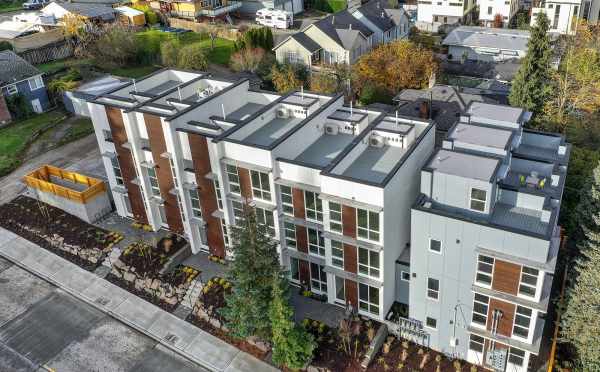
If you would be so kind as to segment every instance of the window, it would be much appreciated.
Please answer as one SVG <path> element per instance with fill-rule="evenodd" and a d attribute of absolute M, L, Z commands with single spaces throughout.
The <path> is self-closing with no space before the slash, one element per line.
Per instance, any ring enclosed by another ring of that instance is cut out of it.
<path fill-rule="evenodd" d="M 552 26 L 553 29 L 557 29 L 558 25 L 558 24 L 560 13 L 561 4 L 557 4 L 554 12 L 554 16 Z"/>
<path fill-rule="evenodd" d="M 218 180 L 216 179 L 213 180 L 213 185 L 215 190 L 215 194 L 217 202 L 218 208 L 219 210 L 223 210 L 223 203 L 220 185 Z"/>
<path fill-rule="evenodd" d="M 493 11 L 493 7 L 489 6 L 487 11 L 488 15 L 491 15 Z"/>
<path fill-rule="evenodd" d="M 167 221 L 166 214 L 164 206 L 164 204 L 160 204 L 162 205 L 159 205 L 159 214 L 161 222 L 161 225 L 166 226 L 168 226 Z"/>
<path fill-rule="evenodd" d="M 107 130 L 103 129 L 102 132 L 104 140 L 104 141 L 109 142 L 113 142 L 112 133 L 110 130 Z"/>
<path fill-rule="evenodd" d="M 179 187 L 177 178 L 175 170 L 175 167 L 173 159 L 169 158 L 170 168 L 175 188 Z"/>
<path fill-rule="evenodd" d="M 200 218 L 202 218 L 202 214 L 199 195 L 197 189 L 191 189 L 190 191 L 189 189 L 189 193 L 192 209 L 192 213 L 193 217 Z"/>
<path fill-rule="evenodd" d="M 161 195 L 157 177 L 155 168 L 147 168 L 147 172 L 151 187 L 151 191 L 154 196 L 160 197 Z"/>
<path fill-rule="evenodd" d="M 123 194 L 123 199 L 125 207 L 126 213 L 128 216 L 132 216 L 133 214 L 130 200 L 128 194 Z"/>
<path fill-rule="evenodd" d="M 222 231 L 225 247 L 229 247 L 230 245 L 229 233 L 228 228 L 226 222 L 224 218 L 222 218 L 220 219 Z"/>
<path fill-rule="evenodd" d="M 364 311 L 369 312 L 373 314 L 379 315 L 379 288 L 369 286 L 363 283 L 359 283 L 359 308 Z"/>
<path fill-rule="evenodd" d="M 28 80 L 29 86 L 31 91 L 39 89 L 43 87 L 44 87 L 43 78 L 42 80 L 41 76 L 36 76 L 36 77 L 29 79 Z"/>
<path fill-rule="evenodd" d="M 321 256 L 325 256 L 325 246 L 324 239 L 322 235 L 322 232 L 311 228 L 307 228 L 308 238 L 309 252 L 313 254 Z"/>
<path fill-rule="evenodd" d="M 258 223 L 263 225 L 267 227 L 268 232 L 271 236 L 275 236 L 275 232 L 274 223 L 273 213 L 271 211 L 256 207 L 255 207 L 257 222 Z"/>
<path fill-rule="evenodd" d="M 408 282 L 410 281 L 410 273 L 405 271 L 401 271 L 401 280 Z"/>
<path fill-rule="evenodd" d="M 271 196 L 269 180 L 269 174 L 252 170 L 250 171 L 252 185 L 253 197 L 261 199 L 271 201 Z"/>
<path fill-rule="evenodd" d="M 280 186 L 283 213 L 289 215 L 293 216 L 294 214 L 292 191 L 291 187 L 285 186 Z"/>
<path fill-rule="evenodd" d="M 332 260 L 332 265 L 343 269 L 344 267 L 344 252 L 343 245 L 340 241 L 331 240 Z"/>
<path fill-rule="evenodd" d="M 435 318 L 427 317 L 426 318 L 426 327 L 434 329 L 437 329 L 437 321 Z"/>
<path fill-rule="evenodd" d="M 430 239 L 429 244 L 429 250 L 436 253 L 441 253 L 442 247 L 441 241 L 433 239 Z"/>
<path fill-rule="evenodd" d="M 365 210 L 361 209 L 357 209 L 357 231 L 358 237 L 378 242 L 380 237 L 379 232 L 379 213 Z"/>
<path fill-rule="evenodd" d="M 439 280 L 437 279 L 432 278 L 428 278 L 427 295 L 427 297 L 431 299 L 438 300 L 439 298 Z"/>
<path fill-rule="evenodd" d="M 298 282 L 300 281 L 300 279 L 299 260 L 297 258 L 291 257 L 290 258 L 290 275 L 291 281 Z"/>
<path fill-rule="evenodd" d="M 181 199 L 178 192 L 176 194 L 177 203 L 180 214 L 181 217 L 184 222 L 186 221 L 185 216 Z"/>
<path fill-rule="evenodd" d="M 487 192 L 484 190 L 473 188 L 471 189 L 470 198 L 470 209 L 473 210 L 483 212 L 485 211 L 486 197 Z"/>
<path fill-rule="evenodd" d="M 484 349 L 484 343 L 485 341 L 483 337 L 473 334 L 471 334 L 470 337 L 469 345 L 469 349 L 477 352 L 482 353 Z"/>
<path fill-rule="evenodd" d="M 233 193 L 240 194 L 241 190 L 239 180 L 239 176 L 237 167 L 232 165 L 227 164 L 226 167 L 226 171 L 229 183 L 230 191 Z"/>
<path fill-rule="evenodd" d="M 474 299 L 472 315 L 472 322 L 479 325 L 486 326 L 489 302 L 489 297 L 476 293 L 475 292 Z"/>
<path fill-rule="evenodd" d="M 537 286 L 539 273 L 539 270 L 524 266 L 522 268 L 519 289 L 519 294 L 531 297 L 535 297 L 536 293 Z"/>
<path fill-rule="evenodd" d="M 7 85 L 6 87 L 7 95 L 13 95 L 18 93 L 18 89 L 15 83 L 11 85 Z"/>
<path fill-rule="evenodd" d="M 379 278 L 380 274 L 380 267 L 379 252 L 373 251 L 360 247 L 358 247 L 358 272 L 361 274 L 373 277 Z"/>
<path fill-rule="evenodd" d="M 335 276 L 335 300 L 342 303 L 345 303 L 345 279 L 341 277 Z"/>
<path fill-rule="evenodd" d="M 232 206 L 234 218 L 236 225 L 240 225 L 241 222 L 244 218 L 244 207 L 242 203 L 237 201 L 232 201 Z"/>
<path fill-rule="evenodd" d="M 286 245 L 288 248 L 292 248 L 296 249 L 297 247 L 296 234 L 296 229 L 294 224 L 289 222 L 284 222 L 284 233 Z"/>
<path fill-rule="evenodd" d="M 305 201 L 306 219 L 314 220 L 323 222 L 322 201 L 318 198 L 318 194 L 313 192 L 305 191 L 304 193 Z"/>
<path fill-rule="evenodd" d="M 532 313 L 531 309 L 521 306 L 517 306 L 514 323 L 513 331 L 513 335 L 527 339 L 529 334 L 529 330 L 531 319 Z"/>
<path fill-rule="evenodd" d="M 492 280 L 492 276 L 494 264 L 494 258 L 488 256 L 480 255 L 479 254 L 478 259 L 477 268 L 475 281 L 480 284 L 482 284 L 485 286 L 491 286 Z"/>
<path fill-rule="evenodd" d="M 330 230 L 342 233 L 342 208 L 340 203 L 329 202 L 329 208 Z"/>
<path fill-rule="evenodd" d="M 510 349 L 509 347 L 508 362 L 510 363 L 519 366 L 523 366 L 525 357 L 525 351 L 511 347 Z"/>
<path fill-rule="evenodd" d="M 124 181 L 122 175 L 119 162 L 118 161 L 117 157 L 110 158 L 117 185 L 124 185 Z"/>
<path fill-rule="evenodd" d="M 297 56 L 296 52 L 291 51 L 287 51 L 289 52 L 286 52 L 286 60 L 288 63 L 292 63 L 292 64 L 297 62 Z"/>
<path fill-rule="evenodd" d="M 326 293 L 327 291 L 327 283 L 326 274 L 324 271 L 324 266 L 314 263 L 310 263 L 311 285 L 311 291 Z"/>

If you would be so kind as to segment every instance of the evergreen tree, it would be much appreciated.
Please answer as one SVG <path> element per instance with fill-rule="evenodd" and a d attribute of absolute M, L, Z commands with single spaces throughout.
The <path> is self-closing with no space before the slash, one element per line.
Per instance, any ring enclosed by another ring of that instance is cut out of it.
<path fill-rule="evenodd" d="M 550 78 L 551 47 L 548 33 L 549 25 L 549 21 L 547 17 L 544 13 L 540 13 L 537 17 L 536 25 L 530 29 L 531 35 L 528 44 L 528 49 L 527 54 L 523 59 L 520 67 L 513 81 L 509 99 L 510 105 L 524 108 L 534 113 L 538 113 L 542 110 L 550 92 L 549 82 Z"/>
<path fill-rule="evenodd" d="M 289 284 L 286 278 L 282 274 L 278 274 L 273 276 L 272 295 L 273 299 L 270 306 L 269 313 L 272 330 L 272 344 L 273 350 L 272 359 L 277 365 L 281 365 L 293 370 L 302 369 L 311 358 L 315 347 L 314 337 L 303 328 L 295 324 L 293 317 L 293 310 L 289 303 Z"/>
<path fill-rule="evenodd" d="M 590 189 L 582 198 L 579 208 L 585 215 L 581 215 L 579 220 L 585 235 L 578 245 L 581 255 L 575 262 L 576 280 L 567 293 L 567 300 L 566 309 L 562 317 L 562 340 L 568 342 L 575 348 L 577 355 L 578 369 L 585 371 L 600 371 L 600 273 L 598 269 L 600 265 L 600 164 L 594 170 Z"/>
<path fill-rule="evenodd" d="M 266 340 L 270 339 L 271 333 L 270 321 L 267 315 L 272 298 L 272 278 L 274 274 L 280 272 L 280 267 L 276 244 L 269 235 L 267 227 L 257 222 L 256 215 L 253 207 L 243 204 L 244 215 L 232 229 L 233 251 L 235 258 L 228 272 L 228 278 L 232 285 L 232 292 L 225 297 L 226 305 L 221 312 L 233 337 L 244 338 L 251 336 L 257 336 Z"/>

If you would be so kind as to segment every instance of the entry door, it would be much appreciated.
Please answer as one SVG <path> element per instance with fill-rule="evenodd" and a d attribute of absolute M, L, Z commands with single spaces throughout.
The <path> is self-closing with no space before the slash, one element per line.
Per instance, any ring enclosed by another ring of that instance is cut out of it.
<path fill-rule="evenodd" d="M 42 113 L 43 111 L 41 104 L 39 100 L 40 99 L 33 99 L 35 100 L 31 100 L 31 104 L 34 112 L 38 113 Z"/>
<path fill-rule="evenodd" d="M 324 266 L 314 263 L 310 263 L 311 286 L 311 290 L 316 293 L 325 294 L 327 293 L 327 283 L 326 274 L 324 271 Z"/>
<path fill-rule="evenodd" d="M 345 305 L 346 301 L 345 294 L 345 279 L 341 277 L 337 276 L 335 276 L 335 302 L 340 303 Z"/>

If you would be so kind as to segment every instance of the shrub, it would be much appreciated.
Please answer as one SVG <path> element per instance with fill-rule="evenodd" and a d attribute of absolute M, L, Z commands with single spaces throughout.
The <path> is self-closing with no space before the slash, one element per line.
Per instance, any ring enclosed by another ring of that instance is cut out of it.
<path fill-rule="evenodd" d="M 179 42 L 176 40 L 169 40 L 160 44 L 160 51 L 161 61 L 162 65 L 169 67 L 174 67 L 178 65 Z"/>
<path fill-rule="evenodd" d="M 184 69 L 205 70 L 208 66 L 208 61 L 203 49 L 200 44 L 190 44 L 180 49 L 178 57 L 177 67 Z"/>
<path fill-rule="evenodd" d="M 280 65 L 272 65 L 271 74 L 272 81 L 276 90 L 281 93 L 286 93 L 298 89 L 302 86 L 304 86 L 307 80 L 308 73 L 305 67 L 301 65 L 286 64 Z"/>
<path fill-rule="evenodd" d="M 8 110 L 9 110 L 13 119 L 18 120 L 24 119 L 31 116 L 33 112 L 31 107 L 25 98 L 20 94 L 15 94 L 5 98 Z"/>
<path fill-rule="evenodd" d="M 11 43 L 7 41 L 1 41 L 0 44 L 0 51 L 9 50 L 13 50 L 13 47 Z"/>
<path fill-rule="evenodd" d="M 265 50 L 270 50 L 274 47 L 273 35 L 270 28 L 266 27 L 259 28 L 252 28 L 245 32 L 243 36 L 243 41 L 241 46 L 256 48 L 259 47 Z"/>
<path fill-rule="evenodd" d="M 230 62 L 230 66 L 233 70 L 238 72 L 243 71 L 256 72 L 260 66 L 261 63 L 265 55 L 265 51 L 261 48 L 244 48 L 239 51 L 235 53 L 231 57 Z"/>
<path fill-rule="evenodd" d="M 137 44 L 135 34 L 125 27 L 117 26 L 116 27 L 112 27 L 103 35 L 99 38 L 95 44 L 93 55 L 100 63 L 116 66 L 123 66 L 134 60 L 136 56 Z"/>

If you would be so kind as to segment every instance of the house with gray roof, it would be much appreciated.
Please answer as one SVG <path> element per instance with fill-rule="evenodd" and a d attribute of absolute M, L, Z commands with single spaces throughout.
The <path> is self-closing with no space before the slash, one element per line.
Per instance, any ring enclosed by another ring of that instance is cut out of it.
<path fill-rule="evenodd" d="M 46 15 L 52 15 L 58 20 L 62 19 L 66 16 L 76 16 L 88 20 L 107 22 L 111 22 L 115 20 L 117 11 L 110 6 L 104 4 L 92 3 L 59 2 L 55 1 L 49 4 L 42 9 L 41 12 Z"/>
<path fill-rule="evenodd" d="M 309 66 L 321 63 L 331 64 L 336 63 L 343 63 L 352 64 L 362 55 L 372 49 L 375 45 L 406 37 L 410 28 L 408 16 L 404 10 L 390 7 L 387 3 L 381 0 L 373 0 L 368 3 L 351 11 L 345 10 L 338 12 L 309 25 L 301 31 L 285 39 L 274 48 L 277 59 L 280 63 L 302 63 Z"/>
<path fill-rule="evenodd" d="M 496 62 L 523 58 L 527 52 L 527 46 L 530 36 L 529 31 L 521 30 L 498 28 L 491 28 L 471 26 L 460 26 L 451 31 L 444 40 L 442 44 L 449 48 L 448 53 L 449 59 L 458 60 L 462 59 L 491 62 Z"/>
<path fill-rule="evenodd" d="M 42 72 L 19 56 L 12 51 L 7 50 L 0 52 L 0 92 L 8 101 L 14 96 L 18 95 L 22 96 L 31 107 L 32 110 L 39 113 L 45 111 L 50 105 L 45 85 L 42 76 Z"/>

